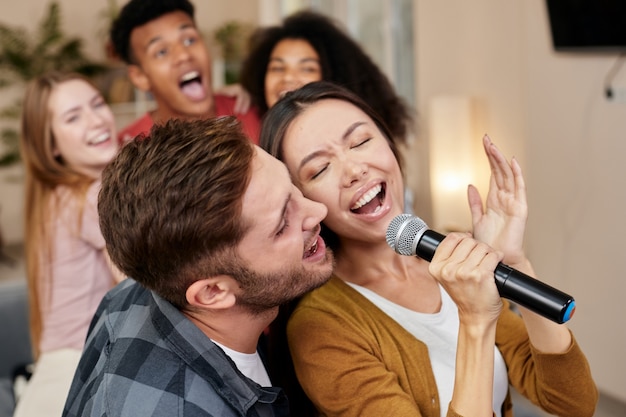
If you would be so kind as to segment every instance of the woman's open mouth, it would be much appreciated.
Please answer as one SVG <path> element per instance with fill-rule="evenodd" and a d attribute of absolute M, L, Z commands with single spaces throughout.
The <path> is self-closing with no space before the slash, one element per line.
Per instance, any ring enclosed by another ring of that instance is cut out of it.
<path fill-rule="evenodd" d="M 373 187 L 362 196 L 354 205 L 350 210 L 354 213 L 359 214 L 370 214 L 375 213 L 381 209 L 385 196 L 385 184 L 380 183 Z"/>

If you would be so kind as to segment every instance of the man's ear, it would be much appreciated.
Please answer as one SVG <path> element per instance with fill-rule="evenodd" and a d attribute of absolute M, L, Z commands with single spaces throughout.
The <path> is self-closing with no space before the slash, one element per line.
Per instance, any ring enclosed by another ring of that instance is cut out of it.
<path fill-rule="evenodd" d="M 143 91 L 150 91 L 151 85 L 149 79 L 140 66 L 131 63 L 128 67 L 128 75 L 131 82 L 135 87 Z"/>
<path fill-rule="evenodd" d="M 192 306 L 199 308 L 220 309 L 225 309 L 230 308 L 235 305 L 236 299 L 236 294 L 239 289 L 237 282 L 231 277 L 227 275 L 221 275 L 196 281 L 187 288 L 186 295 L 187 302 Z"/>

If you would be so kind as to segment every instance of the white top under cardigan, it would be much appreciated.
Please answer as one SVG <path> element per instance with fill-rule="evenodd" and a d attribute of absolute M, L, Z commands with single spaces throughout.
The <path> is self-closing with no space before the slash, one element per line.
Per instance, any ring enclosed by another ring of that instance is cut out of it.
<path fill-rule="evenodd" d="M 427 345 L 430 359 L 439 394 L 441 409 L 441 416 L 445 417 L 452 396 L 455 377 L 456 350 L 458 339 L 459 322 L 457 306 L 443 288 L 439 285 L 442 302 L 441 310 L 433 314 L 428 314 L 416 312 L 396 304 L 368 289 L 352 283 L 346 282 L 399 324 L 415 337 Z M 493 409 L 497 417 L 501 417 L 501 409 L 508 390 L 508 379 L 506 367 L 504 360 L 498 349 L 494 346 L 495 353 L 494 366 L 494 378 Z"/>

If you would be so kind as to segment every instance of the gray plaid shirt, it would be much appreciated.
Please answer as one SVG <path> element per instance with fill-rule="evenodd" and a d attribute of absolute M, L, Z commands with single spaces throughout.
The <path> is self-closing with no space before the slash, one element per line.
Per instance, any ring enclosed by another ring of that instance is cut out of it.
<path fill-rule="evenodd" d="M 131 279 L 127 279 L 109 292 L 102 301 L 91 324 L 84 350 L 70 389 L 63 416 L 164 416 L 238 416 L 289 416 L 286 396 L 280 388 L 260 386 L 240 373 L 230 358 L 177 309 L 169 303 Z"/>

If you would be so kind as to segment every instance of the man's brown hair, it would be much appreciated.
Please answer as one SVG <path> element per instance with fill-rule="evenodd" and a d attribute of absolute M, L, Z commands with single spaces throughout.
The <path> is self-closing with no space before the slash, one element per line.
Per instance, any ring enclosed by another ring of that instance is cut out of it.
<path fill-rule="evenodd" d="M 234 116 L 215 119 L 193 121 L 171 120 L 163 125 L 155 125 L 147 137 L 139 137 L 123 147 L 119 154 L 104 170 L 98 206 L 100 225 L 112 261 L 126 274 L 180 308 L 186 308 L 185 292 L 188 286 L 196 280 L 220 274 L 228 274 L 233 261 L 235 247 L 248 229 L 242 218 L 242 200 L 251 177 L 251 163 L 255 150 Z"/>

